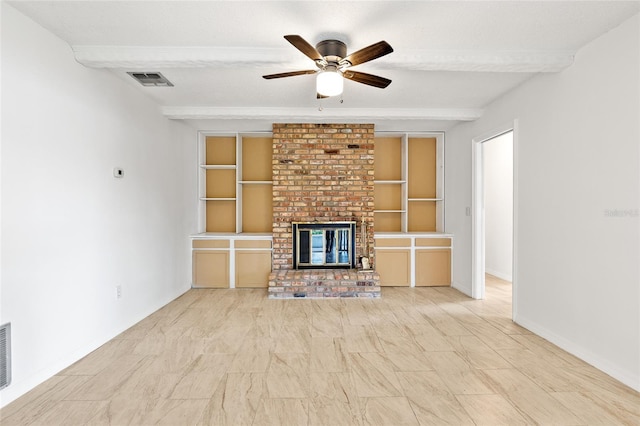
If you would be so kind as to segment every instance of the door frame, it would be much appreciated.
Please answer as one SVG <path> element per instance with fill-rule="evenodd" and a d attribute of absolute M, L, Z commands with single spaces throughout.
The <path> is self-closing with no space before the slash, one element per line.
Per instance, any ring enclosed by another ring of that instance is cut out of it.
<path fill-rule="evenodd" d="M 472 292 L 471 296 L 475 299 L 484 299 L 485 295 L 485 241 L 484 178 L 483 143 L 509 132 L 513 132 L 513 227 L 512 284 L 512 314 L 515 319 L 516 308 L 517 280 L 517 255 L 518 193 L 518 119 L 497 127 L 490 131 L 472 139 L 472 275 Z"/>

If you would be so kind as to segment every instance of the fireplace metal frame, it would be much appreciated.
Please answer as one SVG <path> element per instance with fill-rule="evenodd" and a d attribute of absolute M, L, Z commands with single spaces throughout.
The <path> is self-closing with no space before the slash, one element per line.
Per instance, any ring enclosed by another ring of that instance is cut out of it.
<path fill-rule="evenodd" d="M 329 222 L 292 222 L 293 250 L 293 269 L 351 269 L 356 267 L 356 221 L 348 221 L 340 222 L 333 221 Z M 326 263 L 326 231 L 347 231 L 347 262 L 340 262 L 339 255 L 336 250 L 335 258 L 335 262 Z M 313 247 L 313 239 L 310 232 L 322 230 L 322 251 L 324 260 L 320 263 L 314 263 L 312 257 L 314 252 Z M 302 239 L 300 236 L 301 232 L 309 232 L 310 236 L 309 241 L 309 262 L 300 262 L 300 243 Z"/>

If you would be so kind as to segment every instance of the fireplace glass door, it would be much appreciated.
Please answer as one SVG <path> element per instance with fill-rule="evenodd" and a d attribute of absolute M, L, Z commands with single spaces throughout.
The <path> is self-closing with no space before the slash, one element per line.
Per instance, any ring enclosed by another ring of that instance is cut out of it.
<path fill-rule="evenodd" d="M 354 253 L 355 241 L 355 222 L 336 222 L 332 223 L 293 223 L 294 259 L 294 269 L 322 268 L 351 268 L 355 266 L 355 257 Z"/>

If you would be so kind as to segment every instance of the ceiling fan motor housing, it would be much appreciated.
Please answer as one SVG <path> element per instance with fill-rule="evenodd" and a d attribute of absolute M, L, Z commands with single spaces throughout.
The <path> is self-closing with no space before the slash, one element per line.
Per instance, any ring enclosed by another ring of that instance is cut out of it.
<path fill-rule="evenodd" d="M 316 46 L 316 50 L 324 57 L 327 62 L 338 62 L 347 56 L 347 48 L 346 44 L 338 40 L 324 40 L 319 42 Z"/>

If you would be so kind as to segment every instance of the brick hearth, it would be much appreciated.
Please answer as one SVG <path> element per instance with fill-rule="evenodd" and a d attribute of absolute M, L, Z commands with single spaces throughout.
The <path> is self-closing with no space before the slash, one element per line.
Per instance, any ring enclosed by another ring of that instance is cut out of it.
<path fill-rule="evenodd" d="M 373 270 L 337 269 L 308 269 L 306 270 L 281 270 L 272 272 L 269 277 L 269 299 L 318 298 L 336 298 L 357 297 L 380 298 L 380 284 L 379 274 Z"/>

